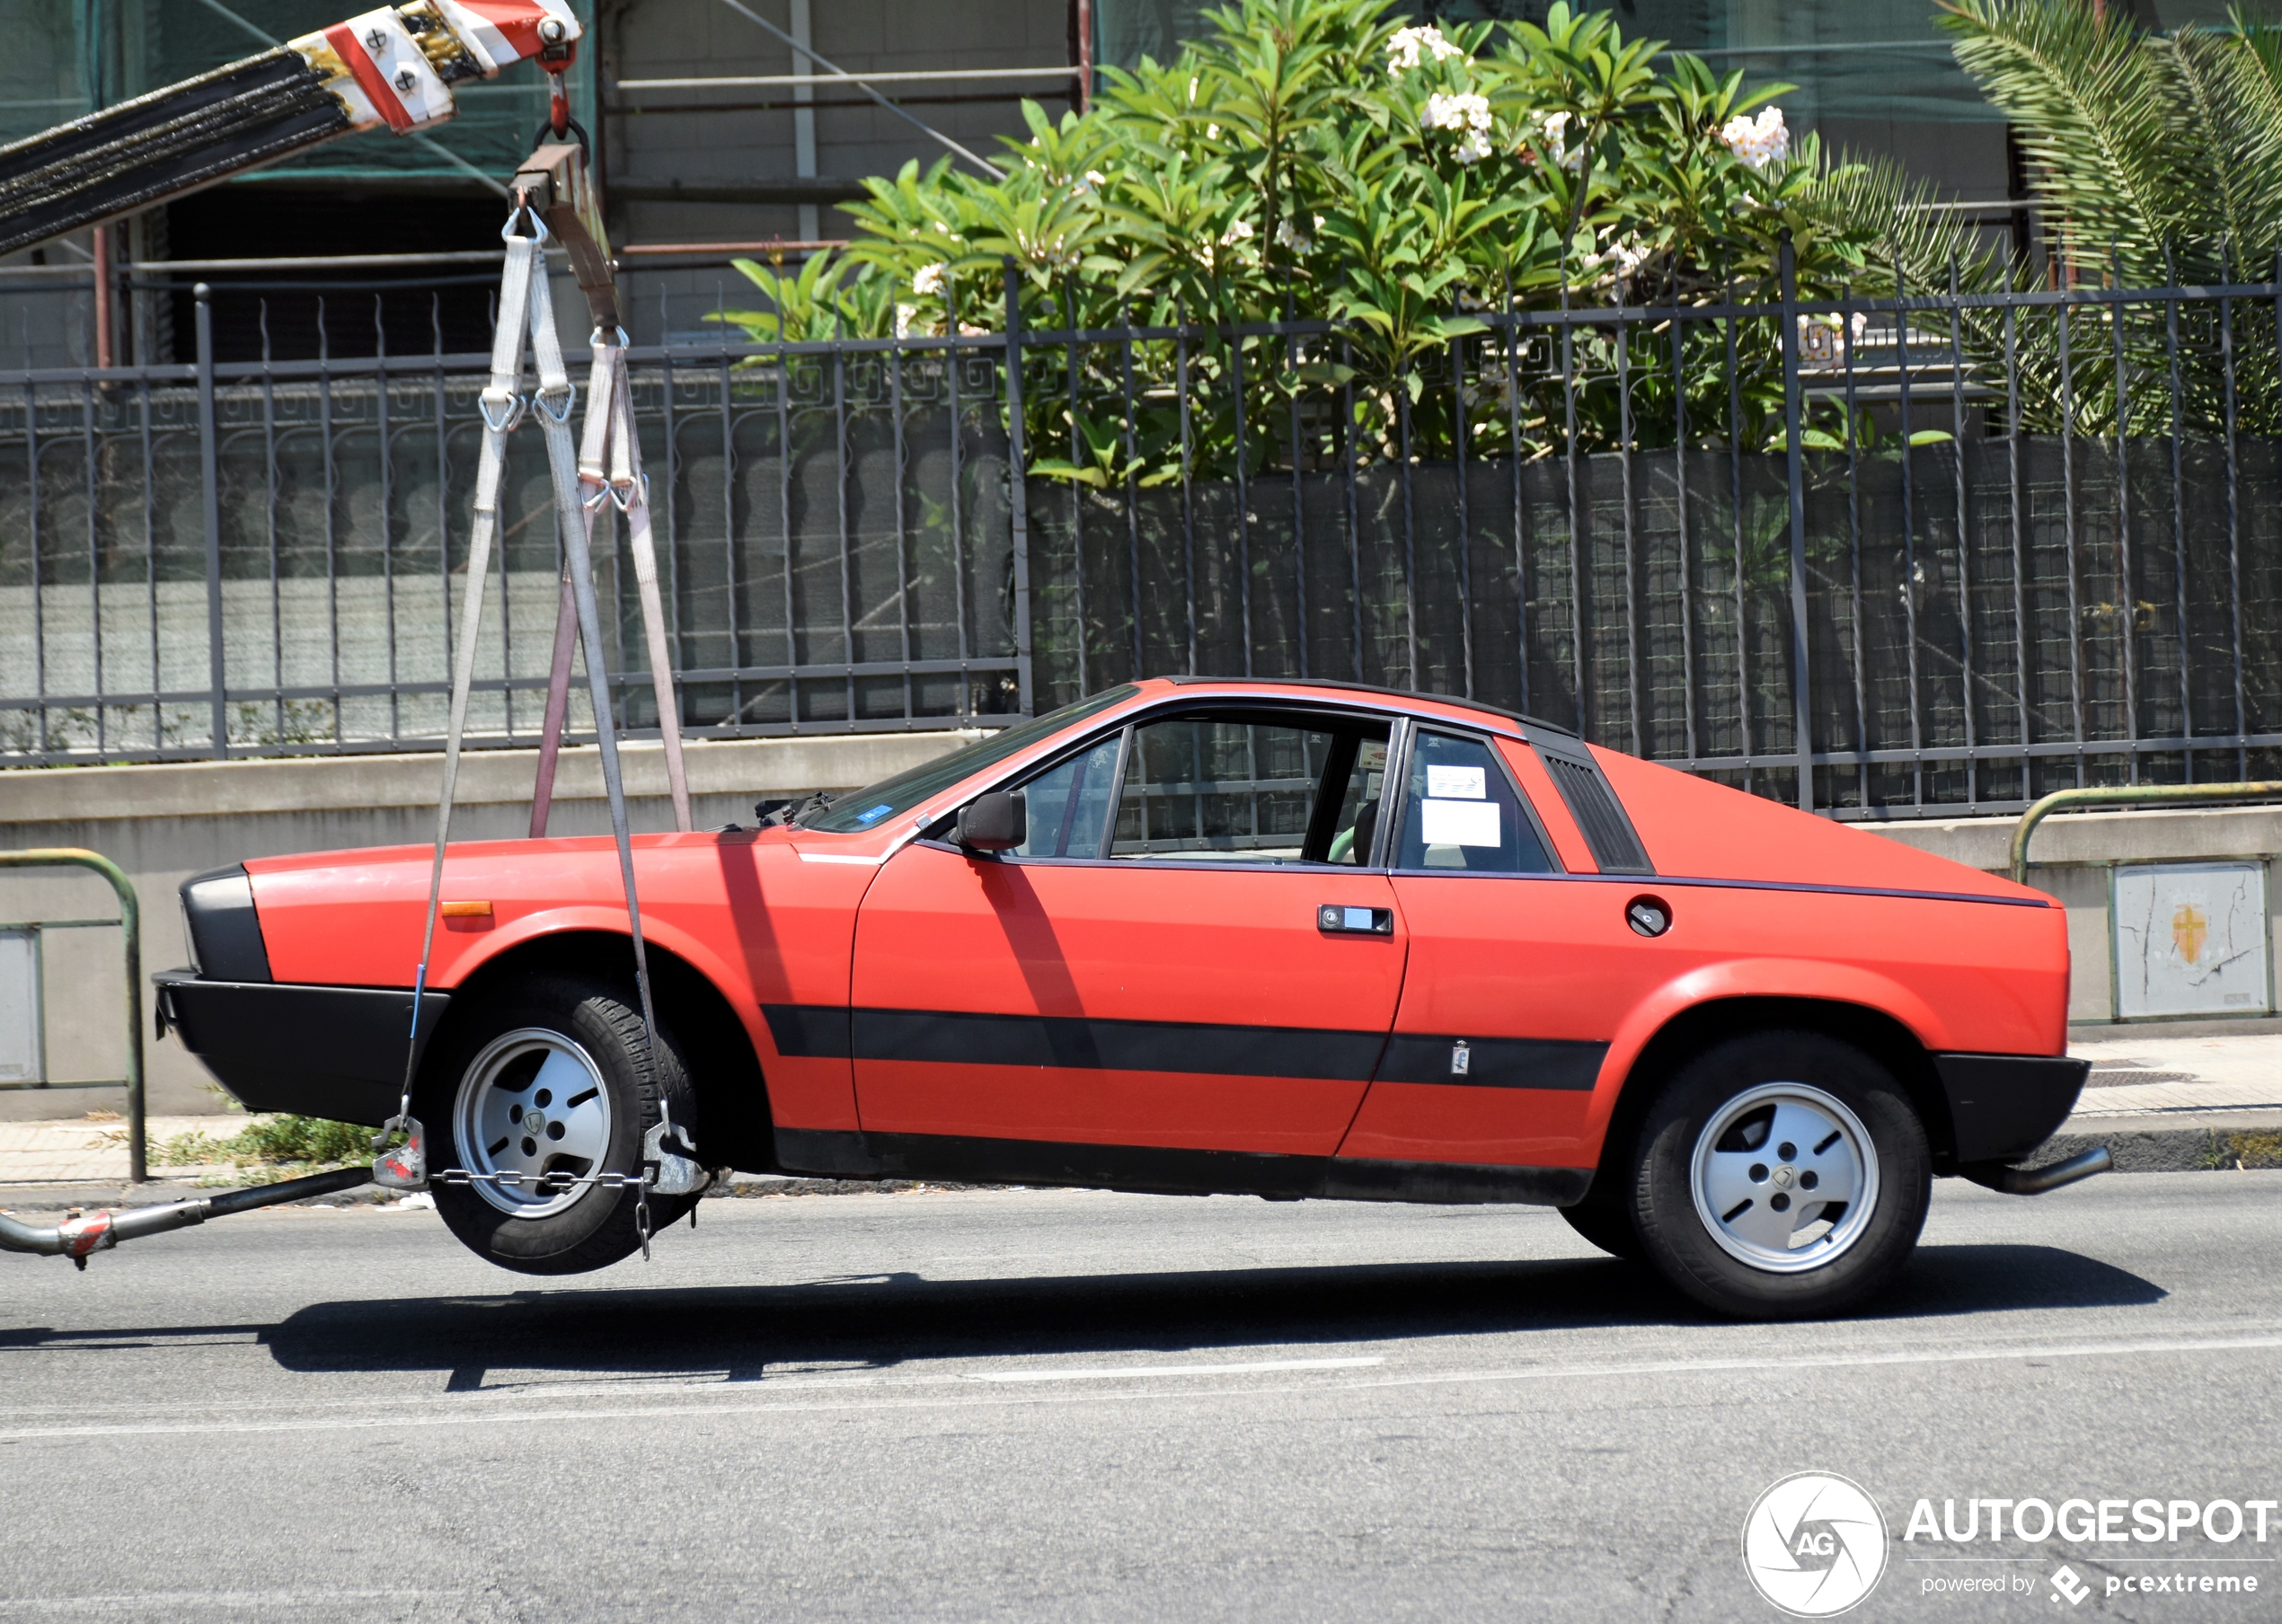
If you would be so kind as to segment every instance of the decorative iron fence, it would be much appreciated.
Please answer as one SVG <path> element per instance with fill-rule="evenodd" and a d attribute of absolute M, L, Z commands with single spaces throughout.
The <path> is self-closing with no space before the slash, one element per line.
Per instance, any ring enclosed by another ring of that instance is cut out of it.
<path fill-rule="evenodd" d="M 1804 301 L 1790 287 L 1694 304 L 1465 311 L 1463 334 L 1426 345 L 1323 322 L 1042 327 L 1008 279 L 1007 333 L 634 350 L 635 397 L 666 569 L 684 729 L 701 737 L 995 724 L 1142 674 L 1304 675 L 1467 695 L 1545 717 L 1599 742 L 1846 816 L 2001 811 L 2067 783 L 2275 775 L 2282 755 L 2282 269 L 2272 282 Z M 429 748 L 440 743 L 487 357 L 463 354 L 228 365 L 202 343 L 195 366 L 1 375 L 0 537 L 0 762 L 42 763 Z M 470 743 L 527 746 L 537 731 L 560 562 L 536 434 L 516 437 Z M 629 728 L 656 725 L 632 595 L 615 548 L 597 548 L 618 605 L 617 690 Z"/>

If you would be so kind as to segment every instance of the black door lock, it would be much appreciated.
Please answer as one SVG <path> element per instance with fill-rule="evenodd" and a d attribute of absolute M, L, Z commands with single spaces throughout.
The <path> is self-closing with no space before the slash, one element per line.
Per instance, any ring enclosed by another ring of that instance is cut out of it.
<path fill-rule="evenodd" d="M 1317 908 L 1318 931 L 1326 933 L 1360 934 L 1391 936 L 1393 932 L 1393 911 L 1389 909 L 1349 906 L 1327 904 Z"/>

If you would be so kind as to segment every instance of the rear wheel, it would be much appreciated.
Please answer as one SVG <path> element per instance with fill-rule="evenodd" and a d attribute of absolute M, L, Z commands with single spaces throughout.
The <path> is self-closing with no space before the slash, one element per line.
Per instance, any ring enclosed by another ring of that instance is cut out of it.
<path fill-rule="evenodd" d="M 1924 1127 L 1906 1093 L 1887 1071 L 1857 1048 L 1818 1033 L 1791 1031 L 1748 1035 L 1714 1046 L 1676 1075 L 1652 1107 L 1632 1165 L 1630 1211 L 1646 1256 L 1678 1288 L 1706 1306 L 1743 1319 L 1784 1319 L 1832 1314 L 1856 1306 L 1892 1283 L 1912 1255 L 1930 1203 L 1931 1157 Z"/>
<path fill-rule="evenodd" d="M 638 1249 L 637 1195 L 632 1187 L 573 1183 L 590 1175 L 638 1174 L 643 1134 L 659 1120 L 662 1091 L 679 1130 L 694 1128 L 694 1102 L 678 1049 L 667 1031 L 645 1046 L 634 990 L 599 978 L 538 974 L 500 987 L 470 1010 L 457 1011 L 426 1072 L 419 1116 L 429 1125 L 432 1167 L 480 1175 L 480 1182 L 433 1184 L 438 1211 L 453 1232 L 475 1253 L 506 1267 L 533 1274 L 570 1274 L 606 1267 Z M 696 1196 L 653 1197 L 647 1203 L 653 1232 L 686 1214 Z"/>

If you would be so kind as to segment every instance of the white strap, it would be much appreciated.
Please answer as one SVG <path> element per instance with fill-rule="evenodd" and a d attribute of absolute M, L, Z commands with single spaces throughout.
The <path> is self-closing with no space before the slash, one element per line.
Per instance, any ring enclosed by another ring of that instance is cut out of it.
<path fill-rule="evenodd" d="M 486 429 L 481 451 L 459 647 L 456 651 L 430 888 L 415 981 L 412 1028 L 399 1112 L 375 1143 L 378 1150 L 395 1128 L 408 1125 L 426 970 L 432 946 L 491 553 L 497 530 L 499 494 L 508 437 L 525 411 L 519 391 L 526 335 L 538 372 L 538 388 L 531 398 L 548 448 L 557 521 L 585 661 L 628 914 L 646 1046 L 657 1029 L 631 849 L 631 840 L 591 566 L 590 516 L 580 498 L 580 470 L 567 422 L 575 399 L 555 328 L 549 282 L 540 249 L 544 228 L 535 221 L 531 238 L 512 234 L 518 214 L 509 221 L 491 380 L 481 398 Z M 694 1188 L 695 1167 L 661 1147 L 675 1141 L 669 1101 L 659 1090 L 660 1124 L 646 1137 L 645 1152 L 660 1161 L 660 1187 Z M 599 413 L 590 409 L 589 438 L 599 459 L 623 386 L 606 391 Z M 654 662 L 663 647 L 653 614 L 651 647 Z M 668 734 L 673 762 L 678 766 L 678 730 Z M 677 799 L 682 828 L 688 827 L 685 799 Z M 647 1205 L 640 1214 L 647 1250 Z M 670 669 L 661 666 L 662 681 L 670 688 Z"/>
<path fill-rule="evenodd" d="M 610 410 L 611 498 L 624 514 L 641 610 L 669 787 L 678 830 L 689 832 L 692 820 L 674 684 L 650 512 L 647 481 L 641 469 L 638 439 L 634 432 L 630 377 L 622 349 L 612 347 Z"/>
<path fill-rule="evenodd" d="M 420 958 L 416 967 L 412 1021 L 399 1113 L 383 1131 L 383 1137 L 409 1118 L 426 971 L 430 958 L 469 699 L 480 633 L 484 591 L 498 523 L 498 499 L 504 469 L 507 439 L 523 411 L 519 392 L 526 313 L 536 260 L 541 278 L 544 278 L 536 239 L 510 234 L 506 238 L 506 258 L 489 384 L 479 399 L 486 428 L 481 446 L 458 645 L 456 649 L 431 878 Z"/>
<path fill-rule="evenodd" d="M 535 413 L 549 452 L 559 533 L 567 555 L 606 788 L 628 914 L 645 1045 L 650 1043 L 656 1024 L 631 847 L 630 830 L 594 582 L 588 525 L 580 498 L 579 463 L 568 423 L 573 395 L 555 329 L 550 289 L 543 268 L 532 279 L 529 321 L 533 351 L 539 375 Z M 662 1087 L 658 1095 L 662 1125 L 671 1137 L 670 1105 Z"/>

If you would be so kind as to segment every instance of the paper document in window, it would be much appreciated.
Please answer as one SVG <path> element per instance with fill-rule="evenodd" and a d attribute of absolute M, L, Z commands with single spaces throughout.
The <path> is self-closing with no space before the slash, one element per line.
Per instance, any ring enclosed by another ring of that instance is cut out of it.
<path fill-rule="evenodd" d="M 1485 770 L 1482 766 L 1446 765 L 1429 764 L 1427 769 L 1428 797 L 1480 800 L 1486 799 Z"/>
<path fill-rule="evenodd" d="M 1499 847 L 1502 844 L 1500 809 L 1496 803 L 1483 800 L 1428 799 L 1421 803 L 1421 829 L 1424 844 Z M 1481 769 L 1473 769 L 1478 781 Z"/>

